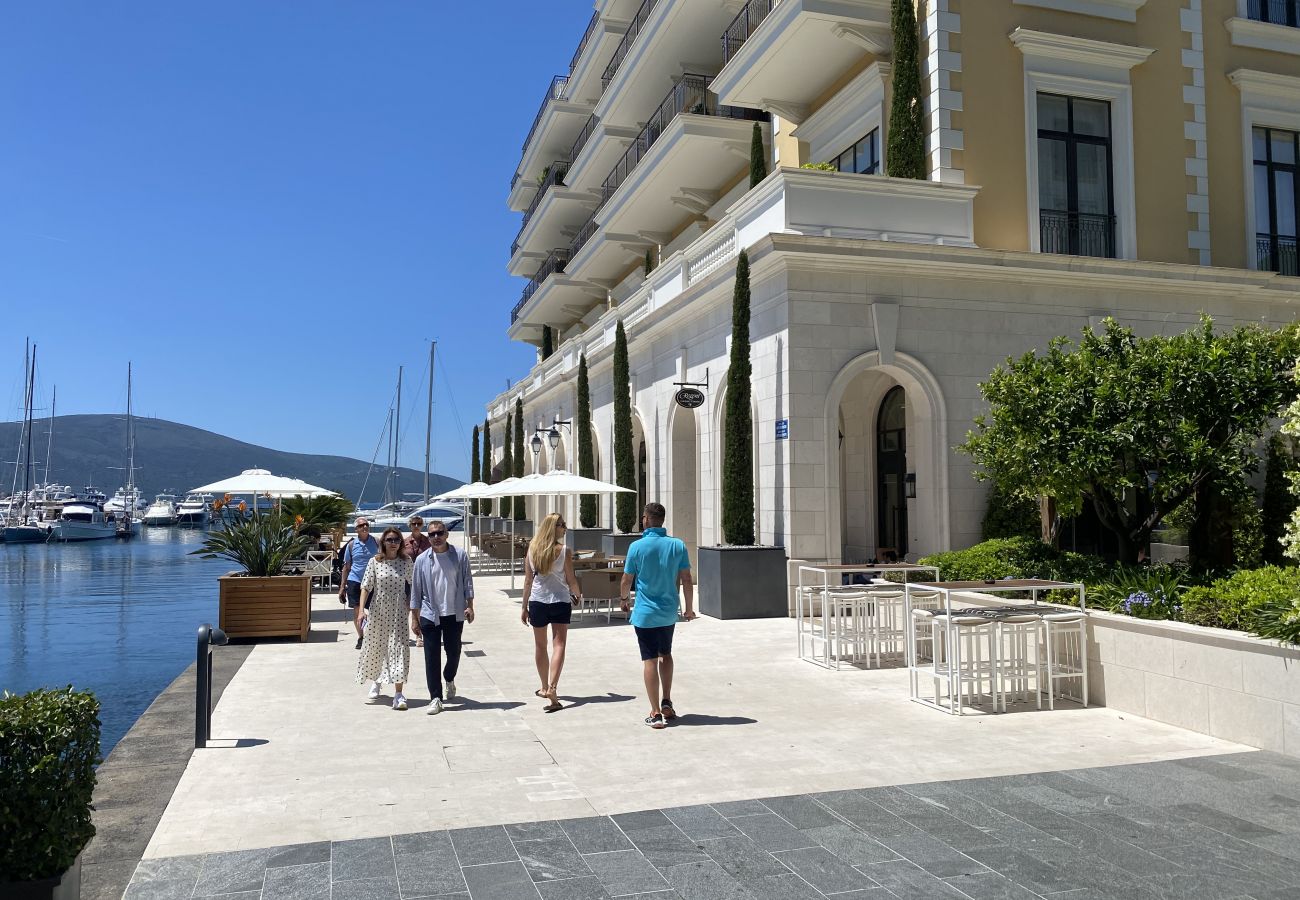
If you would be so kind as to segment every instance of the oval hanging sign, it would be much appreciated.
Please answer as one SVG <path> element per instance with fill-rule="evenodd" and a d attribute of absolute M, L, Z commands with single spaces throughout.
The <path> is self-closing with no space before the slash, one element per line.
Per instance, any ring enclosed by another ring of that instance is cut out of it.
<path fill-rule="evenodd" d="M 676 393 L 675 398 L 678 405 L 686 409 L 694 409 L 703 405 L 705 398 L 704 394 L 701 390 L 691 387 L 683 387 Z"/>

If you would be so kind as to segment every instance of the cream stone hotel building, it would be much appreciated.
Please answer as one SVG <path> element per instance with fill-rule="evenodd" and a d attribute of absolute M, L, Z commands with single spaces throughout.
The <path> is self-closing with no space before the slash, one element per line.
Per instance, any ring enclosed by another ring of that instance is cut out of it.
<path fill-rule="evenodd" d="M 928 178 L 901 180 L 885 176 L 892 78 L 890 0 L 599 0 L 564 74 L 553 78 L 529 129 L 508 198 L 523 220 L 510 252 L 509 271 L 526 281 L 504 324 L 513 339 L 541 346 L 544 326 L 554 331 L 554 352 L 486 406 L 498 463 L 506 416 L 522 399 L 527 444 L 537 424 L 574 417 L 579 355 L 589 362 L 598 477 L 613 481 L 612 355 L 617 321 L 628 333 L 636 470 L 641 497 L 666 503 L 669 529 L 692 547 L 720 543 L 721 449 L 736 256 L 746 249 L 752 272 L 752 354 L 757 538 L 801 559 L 861 561 L 888 547 L 909 557 L 977 543 L 988 490 L 956 450 L 983 405 L 977 385 L 1001 362 L 1112 316 L 1143 334 L 1181 332 L 1207 312 L 1220 324 L 1291 322 L 1300 310 L 1296 214 L 1300 190 L 1300 0 L 919 0 L 917 7 Z M 560 445 L 525 454 L 525 469 L 576 468 L 576 438 L 562 428 Z M 754 121 L 763 129 L 769 176 L 751 190 L 748 161 Z M 706 383 L 704 405 L 688 410 L 673 401 L 681 383 Z M 613 504 L 601 501 L 600 526 L 611 525 Z M 549 511 L 546 501 L 531 501 L 531 518 Z"/>

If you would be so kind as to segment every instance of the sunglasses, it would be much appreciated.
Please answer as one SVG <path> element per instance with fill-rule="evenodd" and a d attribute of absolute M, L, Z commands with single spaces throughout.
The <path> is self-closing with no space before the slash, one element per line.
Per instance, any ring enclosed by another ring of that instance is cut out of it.
<path fill-rule="evenodd" d="M 363 529 L 368 529 L 369 525 L 365 523 L 361 523 L 356 526 L 357 530 Z"/>
<path fill-rule="evenodd" d="M 398 544 L 402 543 L 402 540 L 398 538 L 385 538 L 384 541 L 385 544 Z"/>
<path fill-rule="evenodd" d="M 557 523 L 557 527 L 562 527 L 567 528 L 567 526 L 565 522 L 561 521 Z"/>
<path fill-rule="evenodd" d="M 448 532 L 441 530 L 433 530 L 428 533 L 431 538 L 442 538 L 447 536 Z"/>

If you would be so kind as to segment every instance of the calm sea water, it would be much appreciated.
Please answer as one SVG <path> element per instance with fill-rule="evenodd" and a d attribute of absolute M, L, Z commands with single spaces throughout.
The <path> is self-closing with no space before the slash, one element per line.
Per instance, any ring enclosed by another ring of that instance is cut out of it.
<path fill-rule="evenodd" d="M 216 576 L 236 568 L 231 563 L 186 555 L 203 541 L 204 532 L 192 529 L 144 528 L 134 540 L 125 543 L 112 539 L 62 545 L 0 545 L 0 689 L 20 693 L 39 687 L 73 686 L 94 691 L 101 703 L 103 755 L 107 754 L 154 699 L 195 657 L 195 630 L 204 622 L 216 624 L 218 609 Z"/>

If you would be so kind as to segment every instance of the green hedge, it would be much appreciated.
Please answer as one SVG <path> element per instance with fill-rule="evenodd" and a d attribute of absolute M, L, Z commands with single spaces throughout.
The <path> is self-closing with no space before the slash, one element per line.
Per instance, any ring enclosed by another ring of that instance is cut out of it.
<path fill-rule="evenodd" d="M 68 869 L 96 832 L 91 821 L 91 800 L 96 781 L 100 736 L 99 703 L 92 693 L 75 691 L 70 688 L 59 690 L 40 689 L 23 695 L 5 694 L 0 699 L 0 881 L 32 881 L 59 876 Z"/>
<path fill-rule="evenodd" d="M 1293 567 L 1266 566 L 1262 568 L 1239 571 L 1230 576 L 1216 580 L 1209 585 L 1189 588 L 1183 591 L 1181 599 L 1184 621 L 1204 626 L 1241 630 L 1251 630 L 1251 618 L 1256 609 L 1267 605 L 1288 604 L 1300 594 L 1300 570 Z"/>
<path fill-rule="evenodd" d="M 1023 537 L 988 540 L 964 550 L 939 553 L 922 558 L 920 563 L 939 567 L 942 580 L 984 580 L 1008 577 L 1021 578 L 1034 577 L 1081 582 L 1099 581 L 1109 577 L 1110 565 L 1099 558 L 1076 553 L 1059 551 L 1035 539 Z"/>

